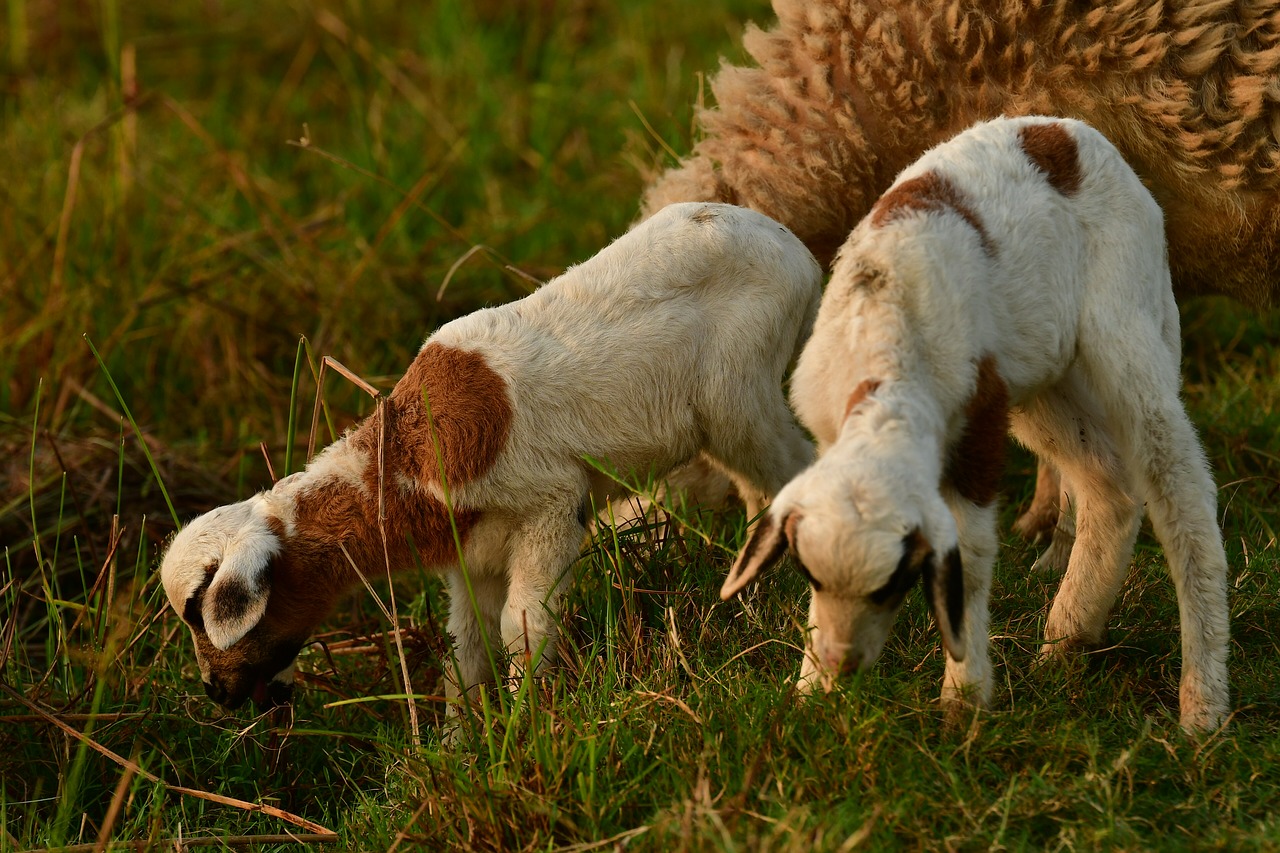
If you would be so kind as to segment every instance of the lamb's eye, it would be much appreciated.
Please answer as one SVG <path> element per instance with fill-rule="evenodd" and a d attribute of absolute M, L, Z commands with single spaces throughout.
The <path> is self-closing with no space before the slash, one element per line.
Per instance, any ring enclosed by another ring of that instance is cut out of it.
<path fill-rule="evenodd" d="M 201 602 L 195 595 L 187 600 L 182 614 L 182 618 L 188 625 L 201 630 L 205 629 L 201 610 Z"/>
<path fill-rule="evenodd" d="M 879 606 L 889 605 L 896 606 L 920 577 L 920 566 L 912 561 L 912 556 L 909 552 L 904 554 L 893 573 L 885 584 L 868 595 L 871 602 Z"/>
<path fill-rule="evenodd" d="M 797 556 L 793 555 L 793 562 L 800 574 L 808 581 L 815 591 L 820 592 L 822 588 L 821 584 L 815 580 L 805 565 L 801 562 Z"/>
<path fill-rule="evenodd" d="M 206 569 L 205 579 L 195 591 L 190 595 L 185 603 L 181 617 L 189 625 L 204 631 L 204 623 L 202 614 L 203 598 L 212 581 L 217 567 L 216 562 L 211 569 Z"/>

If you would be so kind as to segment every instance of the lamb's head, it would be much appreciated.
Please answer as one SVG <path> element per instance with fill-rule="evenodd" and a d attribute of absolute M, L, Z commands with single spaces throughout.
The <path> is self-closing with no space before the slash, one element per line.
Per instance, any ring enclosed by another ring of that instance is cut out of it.
<path fill-rule="evenodd" d="M 816 630 L 813 652 L 821 666 L 835 674 L 867 668 L 877 659 L 907 592 L 923 577 L 926 594 L 949 654 L 958 661 L 964 657 L 963 580 L 955 523 L 937 489 L 910 488 L 903 480 L 878 476 L 863 466 L 835 466 L 825 457 L 785 486 L 759 522 L 735 562 L 721 590 L 722 599 L 731 598 L 767 568 L 779 562 L 789 548 L 798 569 L 810 581 L 812 592 L 810 619 Z"/>
<path fill-rule="evenodd" d="M 315 626 L 271 595 L 280 556 L 285 548 L 283 524 L 268 512 L 262 494 L 246 501 L 219 507 L 192 521 L 175 536 L 162 561 L 161 578 L 171 605 L 191 629 L 203 683 L 210 698 L 232 710 L 251 697 L 260 710 L 286 703 L 291 696 L 295 659 Z"/>

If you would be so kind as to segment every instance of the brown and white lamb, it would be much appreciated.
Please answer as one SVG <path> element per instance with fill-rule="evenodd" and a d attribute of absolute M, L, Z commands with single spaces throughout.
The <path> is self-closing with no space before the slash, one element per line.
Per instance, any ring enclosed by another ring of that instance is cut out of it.
<path fill-rule="evenodd" d="M 584 540 L 589 508 L 617 491 L 592 460 L 627 474 L 657 476 L 701 453 L 728 473 L 754 513 L 812 459 L 812 447 L 787 407 L 780 383 L 811 329 L 821 294 L 822 270 L 790 231 L 757 212 L 727 204 L 674 204 L 524 299 L 473 313 L 443 326 L 431 336 L 378 412 L 354 427 L 297 473 L 245 501 L 214 509 L 179 531 L 162 560 L 161 575 L 170 604 L 191 628 L 202 678 L 211 699 L 232 708 L 251 696 L 260 707 L 280 704 L 291 691 L 296 656 L 345 590 L 360 584 L 360 575 L 421 566 L 445 575 L 450 592 L 449 630 L 456 644 L 458 673 L 448 686 L 453 697 L 495 676 L 492 662 L 506 652 L 530 652 L 540 663 L 553 657 L 559 599 Z"/>
<path fill-rule="evenodd" d="M 872 665 L 909 588 L 922 579 L 947 652 L 943 701 L 987 706 L 993 689 L 988 643 L 988 597 L 997 547 L 997 495 L 1007 430 L 1062 470 L 1078 501 L 1078 537 L 1046 622 L 1044 655 L 1073 644 L 1096 645 L 1125 578 L 1144 505 L 1166 553 L 1179 604 L 1182 640 L 1181 725 L 1193 731 L 1223 726 L 1229 712 L 1227 566 L 1216 510 L 1216 487 L 1181 401 L 1179 320 L 1166 261 L 1160 209 L 1113 146 L 1086 124 L 1064 118 L 1022 117 L 981 123 L 933 149 L 904 171 L 840 249 L 814 330 L 792 378 L 791 397 L 801 421 L 819 438 L 820 459 L 780 491 L 739 556 L 721 593 L 727 598 L 789 550 L 811 584 L 810 630 L 799 683 L 810 690 L 828 675 Z"/>

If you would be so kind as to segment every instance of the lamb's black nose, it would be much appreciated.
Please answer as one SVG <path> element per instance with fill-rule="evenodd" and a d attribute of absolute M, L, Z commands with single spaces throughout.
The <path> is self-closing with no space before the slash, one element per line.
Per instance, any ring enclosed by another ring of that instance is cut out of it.
<path fill-rule="evenodd" d="M 215 678 L 210 681 L 203 682 L 208 697 L 222 707 L 232 711 L 244 703 L 245 695 L 233 696 L 219 679 Z"/>
<path fill-rule="evenodd" d="M 218 683 L 208 681 L 204 681 L 203 683 L 207 696 L 212 700 L 220 705 L 225 705 L 227 696 L 226 690 Z"/>
<path fill-rule="evenodd" d="M 269 681 L 266 686 L 264 701 L 259 701 L 255 694 L 255 705 L 260 712 L 291 704 L 294 689 L 293 684 L 275 681 Z"/>

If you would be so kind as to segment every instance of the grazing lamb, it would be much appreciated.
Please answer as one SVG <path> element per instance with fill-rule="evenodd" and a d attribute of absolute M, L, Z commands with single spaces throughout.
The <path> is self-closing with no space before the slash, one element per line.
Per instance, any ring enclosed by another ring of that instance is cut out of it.
<path fill-rule="evenodd" d="M 382 407 L 317 456 L 304 471 L 281 480 L 270 490 L 197 518 L 176 536 L 163 559 L 162 578 L 170 603 L 191 628 L 203 680 L 212 699 L 233 708 L 250 696 L 262 707 L 287 699 L 298 652 L 344 591 L 360 583 L 355 565 L 368 575 L 419 564 L 446 574 L 451 598 L 450 622 L 463 690 L 493 677 L 485 637 L 501 638 L 504 649 L 552 657 L 558 597 L 582 545 L 591 499 L 603 499 L 614 486 L 589 461 L 602 460 L 624 473 L 660 475 L 701 452 L 726 471 L 755 511 L 813 459 L 812 447 L 786 406 L 781 380 L 810 331 L 820 299 L 822 273 L 812 256 L 788 230 L 759 213 L 725 204 L 675 204 L 526 298 L 449 322 L 430 337 Z"/>
<path fill-rule="evenodd" d="M 673 201 L 723 201 L 758 209 L 790 227 L 824 265 L 898 173 L 930 147 L 978 121 L 1003 115 L 1050 114 L 1083 119 L 1111 139 L 1163 207 L 1172 279 L 1176 294 L 1220 293 L 1263 308 L 1280 301 L 1280 0 L 1247 3 L 1156 0 L 1071 3 L 1058 0 L 773 0 L 778 22 L 766 32 L 749 26 L 742 41 L 759 67 L 723 66 L 711 84 L 716 106 L 700 113 L 703 137 L 689 157 L 651 182 L 641 208 L 646 215 Z M 1058 491 L 1042 466 L 1037 496 L 1016 527 L 1035 539 L 1054 528 Z"/>
<path fill-rule="evenodd" d="M 1179 600 L 1182 636 L 1181 724 L 1191 731 L 1223 725 L 1228 713 L 1226 561 L 1216 519 L 1216 488 L 1179 396 L 1179 322 L 1166 263 L 1160 208 L 1115 148 L 1093 129 L 1077 121 L 1028 116 L 982 123 L 930 151 L 900 175 L 840 249 L 814 331 L 791 380 L 796 414 L 819 440 L 820 459 L 780 492 L 740 554 L 721 592 L 728 599 L 790 548 L 811 583 L 810 636 L 799 680 L 809 690 L 832 674 L 867 667 L 876 659 L 906 592 L 921 577 L 946 650 L 943 703 L 988 705 L 992 688 L 988 644 L 988 595 L 996 549 L 996 500 L 1007 430 L 1064 472 L 1078 499 L 1078 538 L 1046 624 L 1046 656 L 1069 644 L 1097 645 L 1127 571 L 1144 502 L 1168 559 Z"/>

